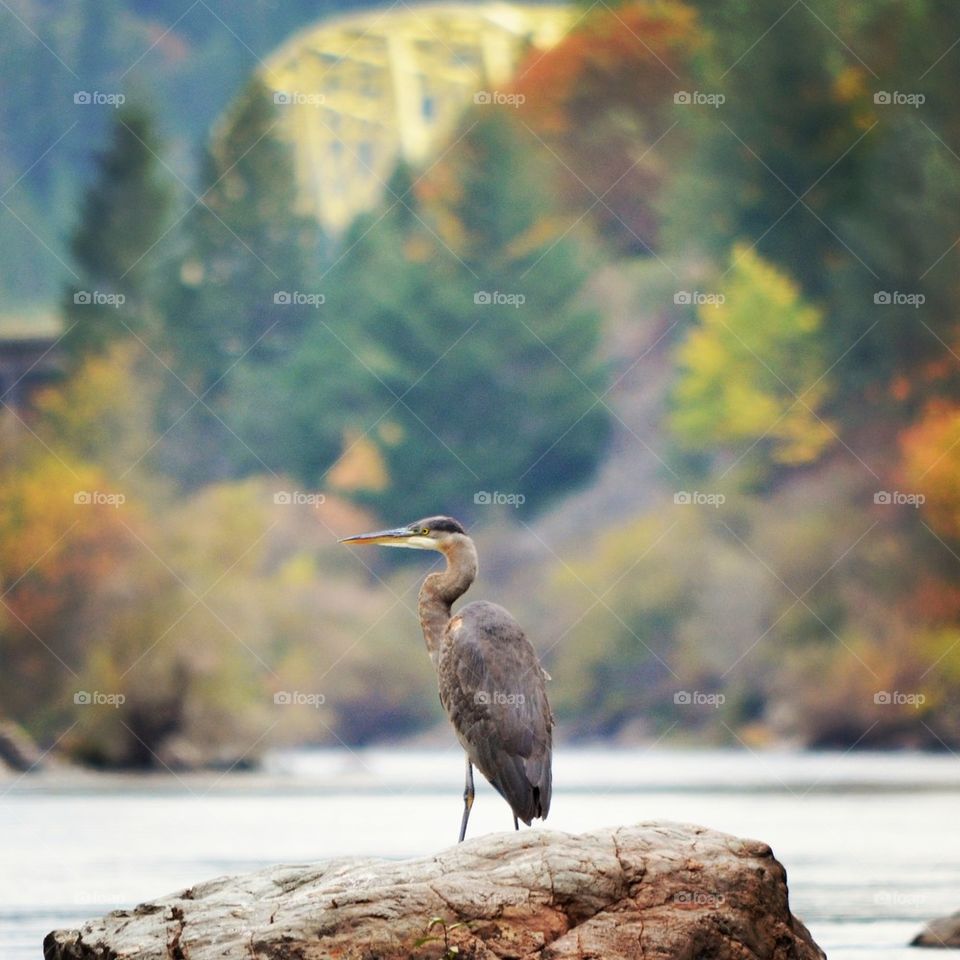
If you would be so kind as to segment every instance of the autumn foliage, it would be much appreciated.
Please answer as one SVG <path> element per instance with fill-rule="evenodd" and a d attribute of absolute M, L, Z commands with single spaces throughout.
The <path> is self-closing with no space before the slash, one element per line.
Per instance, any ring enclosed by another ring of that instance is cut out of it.
<path fill-rule="evenodd" d="M 5 666 L 0 685 L 5 708 L 15 715 L 22 715 L 46 700 L 47 716 L 61 714 L 67 708 L 67 698 L 56 702 L 61 690 L 69 690 L 82 668 L 84 624 L 88 599 L 102 585 L 108 583 L 129 555 L 130 540 L 125 525 L 136 524 L 136 509 L 127 512 L 126 520 L 107 502 L 95 502 L 93 494 L 112 490 L 107 476 L 98 467 L 72 459 L 51 450 L 11 459 L 0 473 L 0 605 L 0 645 Z"/>
<path fill-rule="evenodd" d="M 902 473 L 905 484 L 912 491 L 921 492 L 924 499 L 923 510 L 938 533 L 952 541 L 960 541 L 960 407 L 946 400 L 938 400 L 930 403 L 915 424 L 902 435 L 903 463 Z"/>
<path fill-rule="evenodd" d="M 728 446 L 738 452 L 763 446 L 774 462 L 800 464 L 816 459 L 836 434 L 819 412 L 829 392 L 828 369 L 817 339 L 823 320 L 821 312 L 805 302 L 795 283 L 743 244 L 734 249 L 729 269 L 715 294 L 705 294 L 706 301 L 697 308 L 697 322 L 678 351 L 680 374 L 676 388 L 672 425 L 683 442 L 698 448 Z"/>
<path fill-rule="evenodd" d="M 733 745 L 960 747 L 960 334 L 960 128 L 954 94 L 960 82 L 960 5 L 737 2 L 651 0 L 577 9 L 569 34 L 550 50 L 530 50 L 510 85 L 513 101 L 470 104 L 446 147 L 417 167 L 398 164 L 379 205 L 337 237 L 295 212 L 296 176 L 271 97 L 254 81 L 229 112 L 205 170 L 195 172 L 205 200 L 177 211 L 152 141 L 115 135 L 73 245 L 84 288 L 124 290 L 128 309 L 91 312 L 67 294 L 62 314 L 79 325 L 62 380 L 35 397 L 0 466 L 0 712 L 87 762 L 121 767 L 243 762 L 272 743 L 361 743 L 415 731 L 438 718 L 433 677 L 416 629 L 416 573 L 395 558 L 344 553 L 335 536 L 443 511 L 461 516 L 480 542 L 485 582 L 542 644 L 563 730 L 633 742 L 677 735 Z M 74 710 L 75 690 L 123 691 L 125 710 Z M 330 692 L 323 709 L 274 710 L 282 690 Z M 678 710 L 683 690 L 724 695 L 708 711 Z M 498 512 L 488 492 L 523 494 L 526 506 Z M 323 292 L 314 306 L 283 301 L 282 291 Z M 139 258 L 137 238 L 157 235 L 157 254 Z M 295 500 L 324 490 L 323 510 Z"/>
<path fill-rule="evenodd" d="M 520 116 L 541 148 L 552 159 L 558 186 L 569 210 L 579 216 L 587 214 L 616 248 L 644 254 L 658 247 L 660 224 L 658 203 L 674 159 L 682 152 L 686 138 L 674 110 L 674 95 L 690 86 L 690 60 L 702 42 L 694 10 L 679 3 L 634 3 L 593 8 L 561 43 L 547 52 L 532 53 L 515 80 L 516 90 L 525 97 Z"/>

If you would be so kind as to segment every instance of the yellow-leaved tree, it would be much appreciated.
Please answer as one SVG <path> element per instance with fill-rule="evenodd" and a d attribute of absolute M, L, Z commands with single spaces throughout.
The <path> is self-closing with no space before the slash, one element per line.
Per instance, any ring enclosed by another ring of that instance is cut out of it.
<path fill-rule="evenodd" d="M 804 301 L 796 284 L 782 272 L 765 261 L 751 248 L 740 244 L 734 249 L 730 268 L 719 291 L 697 307 L 697 322 L 681 345 L 677 357 L 681 370 L 674 394 L 671 425 L 681 442 L 692 450 L 710 451 L 718 448 L 754 445 L 776 463 L 799 464 L 816 460 L 834 436 L 833 429 L 818 413 L 829 393 L 826 364 L 819 336 L 823 314 Z"/>

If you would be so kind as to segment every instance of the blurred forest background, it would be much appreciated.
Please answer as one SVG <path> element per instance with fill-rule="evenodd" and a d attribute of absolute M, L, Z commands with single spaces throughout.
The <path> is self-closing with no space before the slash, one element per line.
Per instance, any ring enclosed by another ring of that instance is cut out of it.
<path fill-rule="evenodd" d="M 277 105 L 256 72 L 262 59 L 295 32 L 348 5 L 299 0 L 212 5 L 161 0 L 19 1 L 0 10 L 0 175 L 0 329 L 57 323 L 57 376 L 21 404 L 4 394 L 0 446 L 0 714 L 77 760 L 105 766 L 182 766 L 249 762 L 275 743 L 347 743 L 427 735 L 442 715 L 414 613 L 426 559 L 342 549 L 335 538 L 440 512 L 460 516 L 479 541 L 482 572 L 474 593 L 506 604 L 528 629 L 549 670 L 561 733 L 568 738 L 832 747 L 960 748 L 960 214 L 960 7 L 945 0 L 885 0 L 862 6 L 831 0 L 698 0 L 582 5 L 566 38 L 546 52 L 532 49 L 499 99 L 469 107 L 446 148 L 421 166 L 398 165 L 381 204 L 336 237 L 298 210 L 291 146 L 275 134 Z M 75 90 L 124 91 L 123 105 L 74 104 Z M 276 302 L 278 291 L 308 292 L 313 301 Z"/>

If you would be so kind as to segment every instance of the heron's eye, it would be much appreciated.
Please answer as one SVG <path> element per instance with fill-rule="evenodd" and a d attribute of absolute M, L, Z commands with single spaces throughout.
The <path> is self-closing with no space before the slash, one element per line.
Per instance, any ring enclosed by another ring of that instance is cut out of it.
<path fill-rule="evenodd" d="M 424 536 L 429 534 L 429 528 L 425 527 L 421 527 L 419 531 L 419 534 Z"/>

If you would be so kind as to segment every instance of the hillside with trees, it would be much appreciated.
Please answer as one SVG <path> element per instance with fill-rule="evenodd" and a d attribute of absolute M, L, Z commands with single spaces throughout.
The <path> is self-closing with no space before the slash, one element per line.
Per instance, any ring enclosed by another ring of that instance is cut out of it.
<path fill-rule="evenodd" d="M 849 9 L 835 0 L 714 4 L 656 0 L 590 9 L 556 48 L 529 54 L 502 103 L 470 108 L 448 150 L 420 169 L 398 167 L 380 205 L 335 239 L 295 212 L 290 149 L 271 134 L 273 104 L 255 77 L 245 79 L 223 130 L 184 179 L 177 137 L 147 97 L 122 107 L 89 145 L 90 173 L 72 213 L 71 278 L 60 277 L 69 364 L 62 382 L 43 393 L 0 467 L 1 708 L 40 738 L 95 764 L 140 766 L 249 759 L 276 742 L 362 743 L 424 731 L 439 715 L 413 612 L 422 565 L 403 558 L 345 554 L 335 537 L 436 512 L 456 513 L 476 532 L 484 564 L 478 592 L 507 603 L 529 630 L 554 678 L 552 698 L 567 737 L 849 747 L 960 747 L 960 349 L 955 312 L 960 230 L 960 136 L 952 94 L 960 75 L 960 10 L 932 0 Z M 76 712 L 75 690 L 124 691 L 122 709 Z M 273 694 L 290 689 L 324 694 L 316 709 L 278 710 Z M 121 303 L 76 303 L 87 287 L 123 295 Z M 56 189 L 31 186 L 52 209 Z M 218 31 L 192 42 L 224 43 Z"/>

